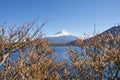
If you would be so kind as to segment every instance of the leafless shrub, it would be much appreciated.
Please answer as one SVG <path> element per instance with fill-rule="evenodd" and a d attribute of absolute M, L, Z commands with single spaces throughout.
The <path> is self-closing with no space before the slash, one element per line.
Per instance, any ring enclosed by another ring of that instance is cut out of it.
<path fill-rule="evenodd" d="M 94 37 L 89 39 L 81 40 L 77 40 L 76 42 L 80 48 L 80 52 L 72 50 L 69 50 L 68 54 L 69 54 L 70 61 L 62 62 L 55 62 L 55 60 L 56 56 L 52 56 L 53 50 L 50 46 L 49 41 L 46 39 L 42 38 L 41 29 L 46 23 L 45 21 L 41 26 L 37 26 L 36 23 L 36 19 L 35 21 L 29 22 L 22 25 L 18 27 L 12 26 L 14 27 L 9 27 L 8 32 L 4 27 L 4 25 L 0 27 L 0 80 L 69 80 L 67 79 L 74 80 L 100 80 L 105 79 L 112 80 L 116 80 L 120 79 L 120 74 L 119 76 L 120 70 L 120 34 L 119 32 L 118 36 L 114 36 L 111 34 L 105 34 L 97 35 Z M 18 57 L 14 59 L 11 57 L 18 53 Z"/>
<path fill-rule="evenodd" d="M 57 71 L 63 64 L 62 62 L 56 63 L 54 62 L 55 56 L 51 57 L 49 56 L 53 53 L 53 49 L 49 47 L 49 42 L 47 39 L 43 39 L 41 36 L 41 29 L 46 23 L 45 21 L 41 26 L 37 26 L 36 24 L 36 20 L 28 23 L 26 23 L 18 27 L 14 27 L 14 26 L 9 28 L 7 32 L 8 32 L 7 36 L 6 37 L 5 28 L 3 27 L 1 27 L 0 32 L 0 79 L 3 80 L 51 80 L 55 79 L 57 80 L 61 80 L 61 78 L 58 72 Z M 16 54 L 19 53 L 18 56 L 18 58 L 14 59 L 12 59 L 12 55 Z"/>
<path fill-rule="evenodd" d="M 95 37 L 83 40 L 77 40 L 76 42 L 81 49 L 81 51 L 80 52 L 76 52 L 70 51 L 69 54 L 70 59 L 72 63 L 71 64 L 73 70 L 75 70 L 75 75 L 76 79 L 85 80 L 83 79 L 88 80 L 100 80 L 105 79 L 112 80 L 116 80 L 120 79 L 120 74 L 119 76 L 120 68 L 120 63 L 119 65 L 120 61 L 120 34 L 117 35 L 119 36 L 114 36 L 111 34 L 99 34 L 101 35 L 96 35 Z"/>

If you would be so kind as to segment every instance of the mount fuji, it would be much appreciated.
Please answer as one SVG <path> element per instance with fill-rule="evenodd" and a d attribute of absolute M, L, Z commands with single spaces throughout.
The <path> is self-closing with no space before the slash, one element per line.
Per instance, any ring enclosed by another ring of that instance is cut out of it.
<path fill-rule="evenodd" d="M 66 30 L 61 30 L 63 31 L 57 32 L 58 33 L 51 35 L 53 36 L 47 37 L 51 44 L 52 45 L 64 45 L 69 43 L 78 39 L 78 37 L 72 34 Z"/>

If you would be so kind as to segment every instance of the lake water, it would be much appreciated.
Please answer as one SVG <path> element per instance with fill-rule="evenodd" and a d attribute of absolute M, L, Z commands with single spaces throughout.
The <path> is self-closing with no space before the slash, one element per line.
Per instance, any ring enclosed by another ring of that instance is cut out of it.
<path fill-rule="evenodd" d="M 54 50 L 54 54 L 57 55 L 56 61 L 57 60 L 58 61 L 69 60 L 69 58 L 68 54 L 69 50 L 73 49 L 75 51 L 80 51 L 80 48 L 76 46 L 71 46 L 73 47 L 67 46 L 52 46 L 53 50 Z"/>
<path fill-rule="evenodd" d="M 67 46 L 51 46 L 51 49 L 52 47 L 54 51 L 53 55 L 57 56 L 56 59 L 56 61 L 60 61 L 69 60 L 68 52 L 71 48 L 72 49 L 75 51 L 80 51 L 80 48 L 76 46 L 71 46 L 73 47 Z M 15 51 L 14 51 L 12 55 L 11 53 L 11 57 L 13 61 L 14 60 L 18 58 L 19 56 L 19 52 Z M 24 53 L 26 52 L 24 51 L 23 51 Z"/>
<path fill-rule="evenodd" d="M 50 46 L 53 48 L 54 52 L 53 56 L 54 55 L 58 57 L 56 57 L 56 62 L 61 61 L 69 60 L 68 51 L 71 49 L 73 49 L 77 51 L 80 51 L 80 48 L 76 46 L 68 47 L 70 46 Z M 11 59 L 14 60 L 18 59 L 19 57 L 19 52 L 17 51 L 13 51 L 13 53 L 11 55 Z M 24 53 L 25 53 L 24 49 L 23 52 Z M 1 65 L 0 67 L 1 69 Z M 25 56 L 25 55 L 24 54 L 24 56 Z"/>
<path fill-rule="evenodd" d="M 80 47 L 74 46 L 71 47 L 67 46 L 50 46 L 53 48 L 54 52 L 53 56 L 54 55 L 57 55 L 56 61 L 63 61 L 68 60 L 69 61 L 68 51 L 72 49 L 75 51 L 80 52 Z M 19 56 L 19 52 L 15 52 L 16 54 L 13 53 L 11 56 L 13 60 L 18 58 Z M 118 76 L 120 77 L 120 72 L 119 70 Z M 0 69 L 4 68 L 2 67 L 4 66 L 0 66 Z M 106 75 L 108 74 L 104 72 L 105 76 Z M 103 79 L 106 80 L 108 79 Z M 106 68 L 105 70 L 107 70 Z"/>

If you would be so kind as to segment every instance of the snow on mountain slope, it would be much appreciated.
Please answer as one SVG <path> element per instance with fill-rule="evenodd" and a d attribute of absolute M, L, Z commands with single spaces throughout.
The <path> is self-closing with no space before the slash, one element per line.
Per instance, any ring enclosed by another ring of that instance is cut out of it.
<path fill-rule="evenodd" d="M 47 37 L 49 40 L 51 44 L 66 44 L 73 41 L 78 39 L 79 38 L 70 33 L 66 30 L 61 30 L 63 31 L 58 32 L 50 37 Z"/>
<path fill-rule="evenodd" d="M 68 36 L 73 35 L 66 30 L 61 30 L 63 31 L 58 32 L 50 37 L 57 37 L 64 36 Z"/>

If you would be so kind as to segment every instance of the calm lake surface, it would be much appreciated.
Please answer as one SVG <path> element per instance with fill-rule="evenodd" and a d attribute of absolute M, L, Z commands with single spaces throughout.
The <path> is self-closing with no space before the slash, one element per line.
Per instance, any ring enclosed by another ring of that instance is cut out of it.
<path fill-rule="evenodd" d="M 54 54 L 57 55 L 56 61 L 57 60 L 58 61 L 69 60 L 69 58 L 68 54 L 69 50 L 73 49 L 75 51 L 80 51 L 80 48 L 76 46 L 71 46 L 73 47 L 67 46 L 52 46 L 53 50 L 54 50 Z"/>
<path fill-rule="evenodd" d="M 51 49 L 52 47 L 54 51 L 53 55 L 57 56 L 56 59 L 56 61 L 60 61 L 69 60 L 68 52 L 71 48 L 72 49 L 76 51 L 80 51 L 80 48 L 76 46 L 71 46 L 73 47 L 67 46 L 51 46 Z M 13 61 L 14 60 L 18 58 L 19 56 L 19 52 L 15 51 L 15 54 L 14 51 L 12 55 L 11 53 L 11 57 Z M 24 53 L 26 52 L 24 51 L 23 51 Z"/>
<path fill-rule="evenodd" d="M 80 47 L 74 46 L 71 47 L 67 46 L 50 46 L 53 48 L 54 52 L 53 56 L 54 55 L 57 55 L 56 62 L 68 60 L 69 62 L 69 58 L 68 53 L 70 49 L 74 50 L 75 51 L 80 52 L 81 48 L 80 50 Z M 19 56 L 19 52 L 14 52 L 17 54 L 12 53 L 14 54 L 11 55 L 12 59 L 13 60 L 17 59 Z M 119 70 L 118 76 L 120 77 L 120 72 Z M 2 67 L 4 66 L 0 66 L 0 69 L 4 68 Z M 107 74 L 104 70 L 104 74 L 107 75 Z M 107 70 L 107 67 L 104 69 Z M 103 79 L 106 80 L 108 79 Z"/>

